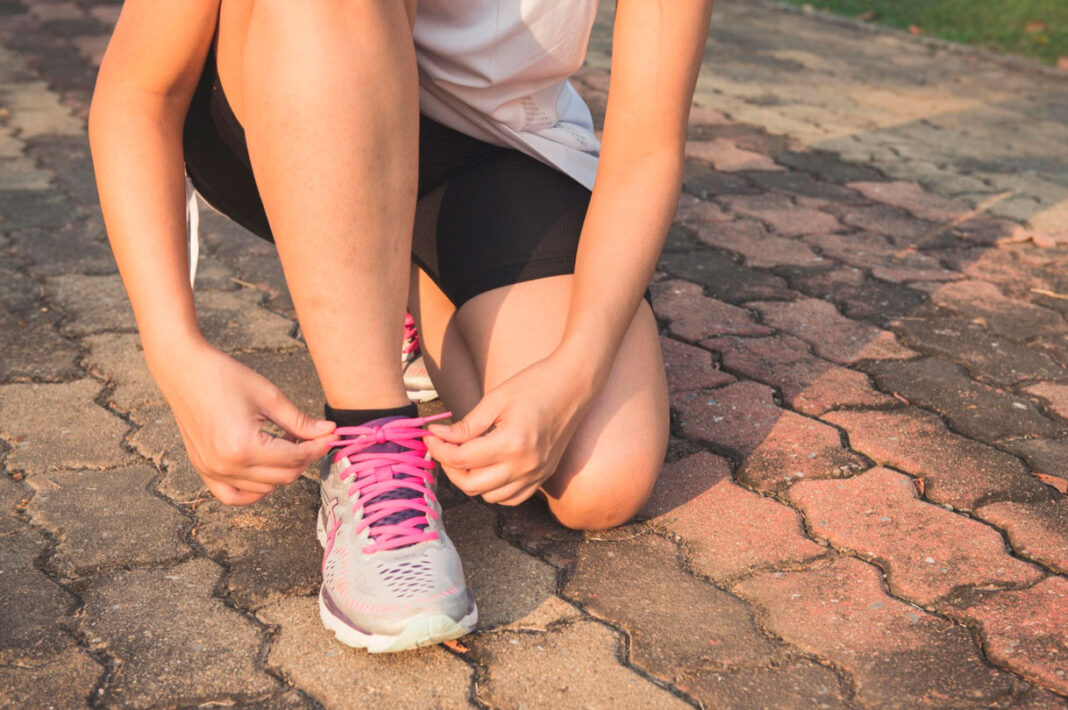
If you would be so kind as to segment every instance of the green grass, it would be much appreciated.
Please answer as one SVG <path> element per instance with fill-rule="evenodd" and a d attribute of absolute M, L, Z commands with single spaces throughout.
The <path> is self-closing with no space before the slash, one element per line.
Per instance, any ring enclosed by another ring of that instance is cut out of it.
<path fill-rule="evenodd" d="M 1053 65 L 1061 57 L 1068 57 L 1068 0 L 786 0 L 794 5 L 809 5 L 851 17 L 857 17 L 902 29 L 917 26 L 924 34 L 1004 52 L 1032 57 Z"/>

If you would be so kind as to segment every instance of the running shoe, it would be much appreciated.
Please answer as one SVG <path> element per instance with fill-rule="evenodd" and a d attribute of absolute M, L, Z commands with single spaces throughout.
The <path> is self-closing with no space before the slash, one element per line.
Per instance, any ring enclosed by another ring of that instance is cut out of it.
<path fill-rule="evenodd" d="M 404 325 L 404 336 L 401 356 L 404 381 L 408 397 L 412 402 L 426 402 L 436 399 L 438 395 L 428 373 L 422 353 L 418 332 L 413 318 L 410 313 L 406 313 Z"/>
<path fill-rule="evenodd" d="M 322 623 L 344 644 L 377 652 L 402 651 L 457 638 L 473 630 L 477 621 L 477 608 L 465 582 L 460 559 L 442 524 L 441 509 L 434 492 L 434 462 L 427 456 L 425 423 L 450 416 L 446 413 L 426 418 L 386 417 L 358 427 L 343 427 L 335 430 L 342 438 L 334 444 L 340 448 L 325 458 L 321 468 L 321 505 L 317 526 L 318 538 L 324 549 L 319 607 Z"/>

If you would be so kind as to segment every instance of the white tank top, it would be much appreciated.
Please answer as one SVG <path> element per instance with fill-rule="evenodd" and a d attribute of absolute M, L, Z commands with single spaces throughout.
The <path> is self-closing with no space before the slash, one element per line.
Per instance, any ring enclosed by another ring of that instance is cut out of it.
<path fill-rule="evenodd" d="M 561 170 L 592 189 L 600 147 L 589 109 L 567 79 L 583 64 L 597 9 L 597 0 L 419 0 L 413 34 L 420 74 L 420 110 L 436 121 L 487 142 L 514 147 Z"/>

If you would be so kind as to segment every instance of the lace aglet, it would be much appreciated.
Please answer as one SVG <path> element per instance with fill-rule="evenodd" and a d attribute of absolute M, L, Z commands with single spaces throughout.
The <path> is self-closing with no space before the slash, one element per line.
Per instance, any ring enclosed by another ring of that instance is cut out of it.
<path fill-rule="evenodd" d="M 418 426 L 424 426 L 425 424 L 452 417 L 452 413 L 448 411 L 442 413 L 421 418 L 418 420 L 419 422 Z"/>

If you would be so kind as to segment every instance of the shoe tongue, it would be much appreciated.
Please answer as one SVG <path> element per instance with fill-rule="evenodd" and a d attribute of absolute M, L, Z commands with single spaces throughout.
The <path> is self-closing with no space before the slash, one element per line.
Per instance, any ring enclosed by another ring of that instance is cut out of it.
<path fill-rule="evenodd" d="M 390 500 L 411 499 L 420 498 L 421 494 L 413 489 L 402 487 L 385 492 L 367 500 L 365 504 L 377 503 Z M 378 525 L 396 525 L 408 519 L 421 515 L 419 510 L 402 510 L 391 514 L 373 523 L 369 528 L 373 531 Z M 411 450 L 401 445 L 390 441 L 369 446 L 360 452 L 364 454 L 371 453 L 403 453 Z M 367 422 L 361 426 L 370 427 L 381 426 L 393 420 L 409 418 L 404 416 L 389 416 Z M 394 479 L 412 477 L 401 474 L 393 474 Z"/>

